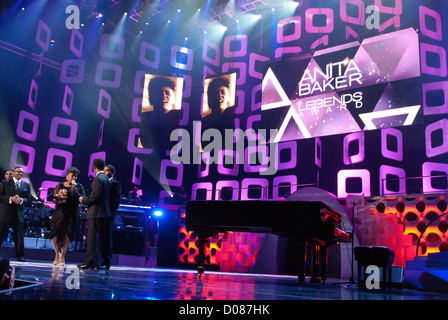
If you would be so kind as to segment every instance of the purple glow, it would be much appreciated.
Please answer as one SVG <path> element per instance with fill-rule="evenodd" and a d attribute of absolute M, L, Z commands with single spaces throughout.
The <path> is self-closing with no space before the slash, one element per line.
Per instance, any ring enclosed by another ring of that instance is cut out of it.
<path fill-rule="evenodd" d="M 246 178 L 242 180 L 241 191 L 241 200 L 260 200 L 267 199 L 268 195 L 267 196 L 267 191 L 269 186 L 269 182 L 267 179 L 255 178 Z M 250 198 L 249 195 L 249 190 L 252 189 L 260 190 L 260 198 Z"/>
<path fill-rule="evenodd" d="M 224 180 L 222 181 L 218 181 L 216 184 L 215 196 L 215 200 L 223 200 L 221 196 L 221 190 L 224 188 L 228 188 L 228 187 L 232 188 L 232 198 L 230 199 L 225 199 L 234 201 L 235 200 L 239 200 L 239 196 L 240 188 L 239 181 L 233 180 Z"/>
<path fill-rule="evenodd" d="M 215 66 L 219 66 L 220 60 L 220 47 L 214 43 L 208 40 L 204 40 L 203 48 L 202 53 L 202 57 L 203 61 L 210 64 Z M 211 57 L 208 56 L 209 52 L 214 56 Z"/>
<path fill-rule="evenodd" d="M 143 163 L 139 158 L 135 157 L 134 160 L 133 170 L 132 179 L 132 184 L 140 186 L 142 183 L 143 165 Z M 137 174 L 138 171 L 138 176 Z"/>
<path fill-rule="evenodd" d="M 182 185 L 183 172 L 183 165 L 182 163 L 176 164 L 167 159 L 163 159 L 161 162 L 160 177 L 160 183 L 166 185 L 172 186 L 179 187 Z M 177 173 L 176 178 L 172 179 L 166 176 L 167 170 L 169 167 L 174 168 L 176 168 Z"/>
<path fill-rule="evenodd" d="M 343 144 L 343 160 L 345 165 L 349 165 L 358 163 L 362 163 L 365 159 L 365 140 L 364 133 L 362 132 L 358 132 L 347 135 L 344 139 Z M 359 153 L 355 155 L 349 155 L 349 147 L 350 143 L 357 141 Z"/>
<path fill-rule="evenodd" d="M 225 37 L 224 42 L 224 57 L 229 58 L 233 58 L 242 57 L 246 56 L 247 52 L 247 46 L 248 40 L 247 35 L 230 35 Z M 239 50 L 237 51 L 232 51 L 231 49 L 232 45 L 231 47 L 232 42 L 241 42 L 239 43 L 241 44 L 232 46 L 235 48 L 239 48 Z"/>
<path fill-rule="evenodd" d="M 391 128 L 387 128 L 389 129 L 383 129 L 381 132 L 381 150 L 383 157 L 394 160 L 399 161 L 403 161 L 404 156 L 403 153 L 403 135 L 401 131 L 397 129 Z M 392 136 L 396 138 L 397 143 L 396 147 L 396 151 L 388 149 L 387 143 L 388 137 L 388 136 Z"/>
<path fill-rule="evenodd" d="M 63 177 L 66 175 L 66 169 L 73 165 L 72 164 L 73 157 L 72 153 L 67 151 L 54 148 L 49 148 L 47 155 L 45 167 L 45 173 L 49 175 Z M 61 169 L 54 168 L 54 158 L 56 157 L 65 158 L 64 167 Z"/>
<path fill-rule="evenodd" d="M 394 5 L 393 7 L 385 6 L 383 4 L 383 0 L 375 0 L 375 6 L 377 6 L 378 7 L 380 12 L 383 13 L 395 15 L 401 15 L 403 12 L 402 0 L 396 0 L 394 1 Z"/>
<path fill-rule="evenodd" d="M 38 85 L 34 79 L 32 79 L 29 93 L 28 98 L 28 106 L 33 110 L 35 110 L 38 93 Z"/>
<path fill-rule="evenodd" d="M 270 60 L 269 59 L 269 58 L 258 54 L 252 53 L 250 54 L 249 63 L 249 75 L 254 78 L 261 79 L 263 78 L 263 74 L 262 72 L 263 70 L 258 71 L 256 70 L 257 64 L 257 62 L 261 62 L 258 64 L 262 67 L 263 66 L 262 62 Z"/>
<path fill-rule="evenodd" d="M 268 170 L 269 159 L 268 150 L 268 146 L 248 146 L 245 150 L 244 172 L 249 173 L 255 173 L 255 172 L 259 173 Z M 252 158 L 259 159 L 260 164 L 250 164 Z"/>
<path fill-rule="evenodd" d="M 282 19 L 277 24 L 277 43 L 284 43 L 294 41 L 300 39 L 301 35 L 302 25 L 302 18 L 299 16 L 294 16 L 294 17 Z M 291 34 L 287 34 L 285 37 L 285 31 L 284 33 L 285 26 L 289 25 L 290 24 L 294 24 L 294 32 Z"/>
<path fill-rule="evenodd" d="M 194 183 L 192 187 L 191 200 L 197 200 L 197 194 L 199 190 L 205 190 L 206 192 L 206 199 L 204 200 L 213 200 L 213 187 L 212 183 L 208 182 L 201 182 L 199 183 Z"/>
<path fill-rule="evenodd" d="M 103 34 L 100 39 L 99 54 L 104 58 L 108 58 L 116 60 L 121 60 L 124 58 L 125 44 L 125 39 L 114 35 L 108 34 Z M 110 48 L 115 48 L 112 52 Z"/>
<path fill-rule="evenodd" d="M 280 187 L 284 188 L 284 186 L 280 184 L 289 184 L 290 188 L 289 192 L 290 194 L 294 193 L 297 189 L 297 183 L 298 185 L 297 176 L 293 175 L 289 175 L 287 176 L 276 176 L 273 181 L 273 190 L 272 199 L 275 200 L 282 200 L 283 198 L 279 193 Z"/>
<path fill-rule="evenodd" d="M 73 92 L 67 84 L 65 87 L 63 102 L 62 109 L 66 114 L 70 116 L 72 111 L 73 101 L 74 97 L 74 93 Z"/>
<path fill-rule="evenodd" d="M 139 146 L 137 142 L 137 146 L 136 144 L 136 140 L 137 138 L 140 134 L 140 129 L 138 128 L 131 128 L 129 131 L 127 149 L 129 153 L 146 154 L 150 154 L 154 151 L 153 150 L 149 148 L 144 148 Z"/>
<path fill-rule="evenodd" d="M 75 29 L 72 29 L 72 31 L 70 43 L 70 51 L 74 53 L 78 58 L 81 58 L 82 56 L 83 47 L 84 43 L 84 37 L 79 30 Z M 76 43 L 78 39 L 79 46 L 77 48 Z"/>
<path fill-rule="evenodd" d="M 239 157 L 239 153 L 233 150 L 219 150 L 218 153 L 218 162 L 217 169 L 220 174 L 225 175 L 234 176 L 238 176 L 239 172 L 239 165 L 240 161 Z M 226 157 L 231 157 L 232 161 L 233 167 L 229 168 L 225 166 Z"/>
<path fill-rule="evenodd" d="M 342 170 L 338 172 L 337 179 L 337 194 L 338 198 L 345 198 L 349 195 L 362 195 L 368 198 L 371 194 L 370 171 L 366 169 L 356 169 L 350 170 Z M 358 193 L 348 193 L 346 189 L 346 181 L 350 178 L 360 178 L 362 182 L 362 190 Z"/>
<path fill-rule="evenodd" d="M 445 77 L 448 75 L 447 62 L 447 57 L 445 49 L 442 47 L 425 43 L 421 43 L 421 53 L 422 71 L 423 73 L 440 77 Z M 431 60 L 431 64 L 439 65 L 439 67 L 435 67 L 428 65 L 427 53 L 435 53 L 438 57 L 438 61 L 434 62 L 435 61 Z"/>
<path fill-rule="evenodd" d="M 117 64 L 102 62 L 98 62 L 95 77 L 95 82 L 98 86 L 102 86 L 107 87 L 116 88 L 120 87 L 121 82 L 122 70 L 122 66 Z M 113 71 L 114 76 L 113 80 L 109 80 L 103 79 L 103 75 L 105 71 Z"/>
<path fill-rule="evenodd" d="M 31 174 L 33 171 L 36 151 L 33 147 L 24 145 L 19 143 L 14 143 L 11 154 L 10 164 L 10 168 L 13 168 L 17 166 L 21 166 L 26 174 Z M 28 156 L 28 163 L 22 163 L 23 159 L 22 158 L 21 153 L 26 153 Z"/>
<path fill-rule="evenodd" d="M 63 61 L 61 70 L 60 81 L 62 83 L 68 83 L 79 84 L 83 82 L 86 63 L 87 62 L 83 59 L 67 59 Z M 77 73 L 74 75 L 70 75 L 69 69 L 77 68 Z"/>
<path fill-rule="evenodd" d="M 448 81 L 444 81 L 442 82 L 424 83 L 422 86 L 423 93 L 423 97 L 424 115 L 429 115 L 444 114 L 448 113 Z M 427 102 L 427 96 L 429 92 L 438 91 L 440 90 L 443 91 L 444 97 L 444 101 L 443 105 L 437 106 L 429 106 Z"/>
<path fill-rule="evenodd" d="M 329 8 L 308 8 L 305 14 L 306 16 L 306 21 L 305 25 L 307 33 L 332 33 L 334 30 L 334 13 L 333 9 Z M 314 26 L 313 19 L 315 15 L 326 15 L 325 22 L 326 20 L 326 25 L 322 27 L 323 26 Z"/>
<path fill-rule="evenodd" d="M 382 195 L 401 194 L 406 194 L 406 173 L 404 169 L 384 165 L 380 167 L 380 194 Z M 400 179 L 398 180 L 399 186 L 399 190 L 395 191 L 389 190 L 387 188 L 387 181 L 388 175 L 391 175 L 395 177 L 392 179 Z"/>
<path fill-rule="evenodd" d="M 442 189 L 434 188 L 432 185 L 432 179 L 431 177 L 433 172 L 441 172 L 448 176 L 448 164 L 444 163 L 425 162 L 422 167 L 423 183 L 423 192 L 426 193 L 430 193 L 447 192 L 448 188 L 446 189 Z"/>
<path fill-rule="evenodd" d="M 132 112 L 131 117 L 133 122 L 140 123 L 141 121 L 141 117 L 139 112 L 141 109 L 142 103 L 142 99 L 140 98 L 134 98 L 133 101 Z"/>
<path fill-rule="evenodd" d="M 38 129 L 39 125 L 39 119 L 37 116 L 30 113 L 26 111 L 22 110 L 19 115 L 18 123 L 16 132 L 17 136 L 32 142 L 35 142 L 37 138 Z M 24 128 L 24 124 L 26 120 L 30 121 L 33 123 L 31 132 L 27 132 L 22 128 Z"/>
<path fill-rule="evenodd" d="M 427 157 L 430 158 L 434 157 L 448 153 L 448 120 L 446 118 L 431 124 L 427 126 L 425 130 L 426 152 Z M 442 131 L 443 141 L 441 145 L 433 147 L 432 134 L 438 130 Z"/>
<path fill-rule="evenodd" d="M 50 41 L 51 37 L 51 29 L 41 20 L 39 20 L 39 21 L 36 34 L 36 42 L 41 48 L 43 50 L 46 52 L 49 50 Z"/>
<path fill-rule="evenodd" d="M 246 73 L 247 68 L 247 64 L 243 62 L 227 62 L 222 65 L 222 73 L 230 73 L 230 71 L 235 72 L 237 75 L 236 85 L 243 85 L 246 83 L 247 71 Z"/>
<path fill-rule="evenodd" d="M 294 169 L 297 165 L 297 142 L 295 141 L 289 141 L 287 142 L 279 143 L 278 146 L 277 151 L 277 155 L 275 165 L 275 169 L 278 170 L 283 170 Z M 281 162 L 280 155 L 282 150 L 287 150 L 289 149 L 290 150 L 290 154 L 291 156 L 289 160 L 285 162 Z"/>
<path fill-rule="evenodd" d="M 198 178 L 201 178 L 206 177 L 209 175 L 210 171 L 210 153 L 208 152 L 203 152 L 198 156 L 200 157 L 200 161 L 198 165 Z M 201 167 L 206 166 L 203 168 Z"/>
<path fill-rule="evenodd" d="M 440 41 L 442 41 L 443 37 L 442 30 L 442 23 L 440 14 L 436 11 L 435 11 L 423 6 L 419 6 L 419 10 L 420 30 L 422 34 L 430 38 Z M 427 19 L 426 18 L 427 16 L 431 17 L 434 19 L 435 23 L 435 31 L 432 30 L 427 27 L 426 23 Z"/>
<path fill-rule="evenodd" d="M 109 119 L 110 115 L 111 107 L 111 101 L 112 99 L 109 93 L 102 89 L 100 89 L 97 107 L 97 113 L 104 117 L 104 118 Z M 103 105 L 105 105 L 106 109 L 103 108 Z M 105 101 L 106 103 L 103 102 Z"/>
<path fill-rule="evenodd" d="M 140 63 L 144 65 L 154 69 L 158 69 L 159 68 L 160 60 L 160 48 L 156 46 L 145 41 L 142 41 L 140 49 L 140 53 L 139 58 Z M 154 55 L 154 59 L 152 60 L 147 59 L 147 53 L 148 51 L 152 51 Z"/>
<path fill-rule="evenodd" d="M 51 122 L 51 126 L 49 135 L 49 139 L 52 143 L 56 143 L 71 146 L 75 145 L 77 136 L 78 124 L 76 121 L 68 119 L 58 117 L 54 117 Z M 59 126 L 65 126 L 70 128 L 69 137 L 61 137 L 57 135 Z"/>
<path fill-rule="evenodd" d="M 340 11 L 340 13 L 342 21 L 352 24 L 363 26 L 365 23 L 365 5 L 362 0 L 342 0 L 340 6 L 341 13 Z M 357 16 L 353 17 L 354 16 L 349 16 L 347 11 L 348 5 L 349 4 L 357 7 Z"/>

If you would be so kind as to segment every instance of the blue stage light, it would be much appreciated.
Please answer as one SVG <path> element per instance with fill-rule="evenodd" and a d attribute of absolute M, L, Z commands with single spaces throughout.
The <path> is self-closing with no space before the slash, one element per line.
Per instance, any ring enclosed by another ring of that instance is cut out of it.
<path fill-rule="evenodd" d="M 153 212 L 153 215 L 156 217 L 161 217 L 163 214 L 163 212 L 159 210 L 157 210 Z"/>

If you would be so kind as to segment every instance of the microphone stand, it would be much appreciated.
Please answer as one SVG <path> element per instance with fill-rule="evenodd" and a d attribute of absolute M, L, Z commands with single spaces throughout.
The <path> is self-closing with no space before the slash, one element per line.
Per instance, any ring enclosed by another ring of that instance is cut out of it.
<path fill-rule="evenodd" d="M 358 203 L 356 201 L 352 201 L 352 224 L 351 243 L 351 257 L 352 255 L 351 262 L 351 276 L 349 281 L 347 282 L 338 283 L 334 283 L 334 285 L 339 284 L 347 284 L 347 287 L 349 287 L 356 284 L 355 280 L 354 279 L 354 246 L 355 226 L 355 207 Z"/>

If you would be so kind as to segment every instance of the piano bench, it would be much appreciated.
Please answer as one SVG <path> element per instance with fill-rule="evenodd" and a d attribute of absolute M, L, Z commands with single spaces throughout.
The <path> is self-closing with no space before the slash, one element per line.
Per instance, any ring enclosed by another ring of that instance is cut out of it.
<path fill-rule="evenodd" d="M 366 280 L 366 270 L 368 266 L 375 266 L 382 269 L 383 280 L 381 283 L 383 289 L 389 288 L 390 291 L 392 284 L 392 265 L 395 259 L 395 252 L 387 247 L 379 246 L 361 246 L 354 249 L 355 258 L 358 263 L 357 272 L 358 270 L 358 285 L 359 289 L 362 285 L 361 278 L 361 271 L 364 267 L 364 277 Z M 387 279 L 387 287 L 386 284 L 386 277 Z"/>

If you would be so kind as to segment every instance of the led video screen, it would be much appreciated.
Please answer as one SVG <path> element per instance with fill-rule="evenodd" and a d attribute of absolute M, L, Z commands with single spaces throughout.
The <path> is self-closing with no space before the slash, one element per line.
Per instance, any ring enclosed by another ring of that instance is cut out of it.
<path fill-rule="evenodd" d="M 303 54 L 285 57 L 271 62 L 265 73 L 262 85 L 262 115 L 268 128 L 278 130 L 277 134 L 271 137 L 271 142 L 277 142 L 319 137 L 363 131 L 413 125 L 421 122 L 422 113 L 419 44 L 418 32 L 411 28 L 390 33 L 317 51 L 311 54 Z"/>

